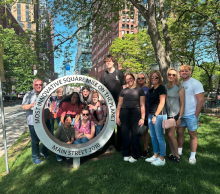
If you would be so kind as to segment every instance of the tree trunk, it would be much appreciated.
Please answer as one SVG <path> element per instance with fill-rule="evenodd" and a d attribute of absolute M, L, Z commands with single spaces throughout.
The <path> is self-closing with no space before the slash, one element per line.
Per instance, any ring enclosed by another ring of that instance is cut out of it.
<path fill-rule="evenodd" d="M 216 43 L 217 52 L 219 63 L 220 65 L 220 31 L 218 31 L 217 38 L 217 45 Z"/>
<path fill-rule="evenodd" d="M 156 8 L 156 4 L 155 0 L 153 0 L 147 1 L 148 5 L 148 9 L 147 9 L 142 5 L 141 1 L 137 0 L 130 0 L 131 3 L 139 10 L 142 15 L 146 20 L 148 25 L 148 33 L 151 39 L 151 40 L 154 50 L 157 62 L 159 66 L 159 69 L 163 78 L 163 82 L 164 84 L 167 83 L 167 71 L 170 66 L 170 63 L 168 59 L 171 57 L 169 55 L 167 58 L 165 49 L 162 43 L 161 37 L 158 29 L 158 25 L 156 19 L 156 13 L 157 15 Z M 170 55 L 171 43 L 170 41 L 170 48 L 167 54 Z M 167 28 L 163 30 L 168 30 L 168 28 Z"/>

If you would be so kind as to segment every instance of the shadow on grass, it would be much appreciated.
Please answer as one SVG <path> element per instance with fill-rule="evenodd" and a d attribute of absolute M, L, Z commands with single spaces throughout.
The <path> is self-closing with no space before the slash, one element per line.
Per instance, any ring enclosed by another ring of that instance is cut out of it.
<path fill-rule="evenodd" d="M 188 160 L 190 153 L 189 137 L 186 133 L 183 153 L 180 163 L 172 163 L 167 160 L 165 166 L 159 167 L 152 166 L 150 163 L 146 163 L 143 159 L 139 159 L 137 162 L 132 164 L 124 161 L 120 153 L 114 152 L 108 157 L 98 155 L 101 153 L 96 153 L 92 156 L 86 157 L 82 159 L 83 165 L 76 169 L 71 169 L 71 162 L 67 161 L 57 162 L 54 154 L 50 152 L 50 158 L 46 160 L 40 165 L 34 165 L 31 159 L 31 149 L 24 148 L 20 153 L 11 169 L 11 174 L 4 176 L 0 179 L 0 187 L 1 193 L 38 193 L 42 194 L 47 193 L 87 193 L 95 194 L 98 193 L 124 193 L 128 194 L 143 193 L 220 193 L 219 151 L 220 139 L 219 141 L 220 130 L 218 121 L 212 121 L 205 117 L 203 119 L 205 121 L 198 130 L 199 142 L 197 153 L 197 165 L 189 165 Z M 209 124 L 215 126 L 215 128 L 208 128 Z M 92 158 L 98 158 L 98 160 L 90 159 Z M 166 152 L 169 153 L 169 147 Z M 30 147 L 30 143 L 26 146 Z"/>

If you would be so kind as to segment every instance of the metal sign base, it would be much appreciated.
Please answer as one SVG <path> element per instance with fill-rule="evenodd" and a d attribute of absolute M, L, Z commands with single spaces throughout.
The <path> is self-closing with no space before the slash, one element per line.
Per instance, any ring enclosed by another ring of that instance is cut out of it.
<path fill-rule="evenodd" d="M 80 157 L 74 157 L 73 160 L 73 168 L 78 168 L 80 165 Z"/>

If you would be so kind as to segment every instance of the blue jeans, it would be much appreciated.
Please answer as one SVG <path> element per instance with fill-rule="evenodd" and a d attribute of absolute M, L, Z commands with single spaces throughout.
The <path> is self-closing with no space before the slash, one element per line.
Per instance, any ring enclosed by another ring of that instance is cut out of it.
<path fill-rule="evenodd" d="M 80 139 L 76 139 L 73 143 L 74 144 L 79 144 L 88 142 L 90 140 L 86 137 L 84 137 Z"/>
<path fill-rule="evenodd" d="M 153 150 L 155 154 L 158 153 L 160 153 L 160 157 L 161 155 L 162 157 L 166 155 L 166 145 L 165 141 L 164 136 L 162 125 L 162 120 L 167 120 L 167 115 L 163 115 L 163 119 L 162 119 L 162 115 L 159 115 L 157 116 L 155 125 L 153 125 L 152 121 L 153 115 L 149 114 L 148 119 L 148 125 L 150 130 L 150 134 L 152 142 Z"/>
<path fill-rule="evenodd" d="M 60 117 L 54 118 L 55 117 L 51 117 L 50 121 L 51 127 L 51 133 L 54 134 L 54 122 L 56 118 L 58 125 L 60 121 Z"/>
<path fill-rule="evenodd" d="M 75 120 L 75 118 L 72 118 L 72 122 L 71 125 L 74 126 Z M 59 126 L 61 126 L 61 120 L 59 123 Z"/>
<path fill-rule="evenodd" d="M 36 134 L 35 130 L 33 125 L 29 125 L 29 130 L 31 135 L 31 139 L 32 153 L 32 160 L 35 161 L 37 159 L 39 159 L 39 143 L 40 141 L 37 135 Z M 43 154 L 47 154 L 47 149 L 43 144 L 41 150 L 41 151 Z"/>
<path fill-rule="evenodd" d="M 103 127 L 102 125 L 96 125 L 95 128 L 95 136 L 97 136 L 101 131 Z"/>

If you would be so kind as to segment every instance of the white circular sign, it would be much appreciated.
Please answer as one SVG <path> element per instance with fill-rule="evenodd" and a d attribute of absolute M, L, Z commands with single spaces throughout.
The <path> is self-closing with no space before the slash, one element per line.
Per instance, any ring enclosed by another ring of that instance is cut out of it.
<path fill-rule="evenodd" d="M 105 145 L 110 138 L 114 130 L 116 122 L 116 106 L 113 98 L 111 94 L 105 86 L 98 81 L 90 77 L 85 76 L 81 75 L 68 75 L 70 76 L 65 76 L 57 79 L 52 82 L 45 87 L 41 92 L 38 97 L 35 103 L 33 114 L 34 123 L 34 127 L 37 135 L 41 141 L 48 149 L 57 154 L 62 156 L 69 157 L 80 157 L 89 155 L 95 152 Z M 105 124 L 102 130 L 98 135 L 89 141 L 85 143 L 81 144 L 67 144 L 55 138 L 49 131 L 46 126 L 43 115 L 44 105 L 46 101 L 50 96 L 52 92 L 60 87 L 72 83 L 79 83 L 88 85 L 95 89 L 102 95 L 106 102 L 107 110 L 107 116 Z"/>

